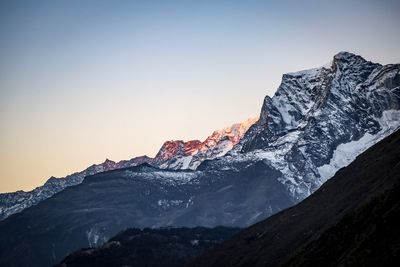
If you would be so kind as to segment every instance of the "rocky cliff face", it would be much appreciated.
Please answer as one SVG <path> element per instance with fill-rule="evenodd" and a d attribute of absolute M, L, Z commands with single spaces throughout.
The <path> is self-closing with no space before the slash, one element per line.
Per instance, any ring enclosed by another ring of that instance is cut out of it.
<path fill-rule="evenodd" d="M 190 169 L 195 170 L 204 160 L 211 160 L 223 156 L 235 146 L 241 139 L 247 131 L 257 120 L 257 118 L 251 118 L 243 122 L 234 124 L 234 125 L 215 131 L 202 142 L 195 140 L 186 142 L 182 141 L 166 141 L 156 156 L 151 162 L 152 165 L 165 169 Z"/>
<path fill-rule="evenodd" d="M 251 127 L 239 144 L 221 160 L 212 162 L 208 168 L 234 165 L 238 162 L 252 162 L 260 160 L 266 162 L 275 169 L 281 172 L 280 182 L 286 186 L 294 198 L 299 200 L 304 198 L 313 192 L 339 169 L 349 164 L 359 154 L 364 150 L 396 130 L 400 124 L 400 65 L 388 65 L 384 66 L 366 61 L 362 57 L 345 52 L 335 55 L 332 62 L 320 68 L 297 72 L 283 75 L 282 82 L 275 95 L 271 98 L 267 96 L 264 101 L 259 121 Z"/>

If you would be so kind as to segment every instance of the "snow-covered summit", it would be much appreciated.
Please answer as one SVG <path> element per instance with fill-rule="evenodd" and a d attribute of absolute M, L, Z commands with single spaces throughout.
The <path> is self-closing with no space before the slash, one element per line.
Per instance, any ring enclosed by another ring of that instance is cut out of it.
<path fill-rule="evenodd" d="M 231 126 L 215 131 L 202 142 L 198 140 L 194 140 L 185 142 L 181 140 L 175 141 L 166 141 L 154 159 L 150 161 L 150 163 L 161 168 L 172 169 L 196 169 L 203 161 L 212 159 L 223 156 L 237 144 L 249 128 L 252 125 L 256 122 L 258 118 L 249 118 L 243 122 L 234 124 Z"/>
<path fill-rule="evenodd" d="M 326 66 L 287 74 L 283 75 L 281 84 L 273 97 L 266 97 L 262 108 L 259 121 L 252 126 L 234 149 L 229 152 L 226 157 L 209 165 L 214 165 L 218 168 L 234 167 L 239 162 L 253 162 L 260 160 L 266 162 L 282 173 L 280 180 L 291 192 L 295 198 L 302 199 L 314 191 L 340 168 L 347 165 L 366 149 L 399 128 L 400 124 L 400 64 L 382 65 L 370 62 L 357 55 L 346 52 L 341 52 L 333 57 L 331 67 Z"/>

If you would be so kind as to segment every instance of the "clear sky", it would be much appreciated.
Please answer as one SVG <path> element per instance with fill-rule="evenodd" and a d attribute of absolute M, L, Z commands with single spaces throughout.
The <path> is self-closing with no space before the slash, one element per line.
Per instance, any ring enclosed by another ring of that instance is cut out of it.
<path fill-rule="evenodd" d="M 1 0 L 0 8 L 0 192 L 31 189 L 42 184 L 52 175 L 59 177 L 81 170 L 94 163 L 100 163 L 106 159 L 121 160 L 144 154 L 153 156 L 165 140 L 178 139 L 203 139 L 215 129 L 258 115 L 264 96 L 274 94 L 283 73 L 320 66 L 330 61 L 336 52 L 345 51 L 357 53 L 372 61 L 383 63 L 400 63 L 400 1 L 371 0 L 313 1 L 286 0 L 274 1 L 104 1 L 68 0 L 35 1 Z"/>

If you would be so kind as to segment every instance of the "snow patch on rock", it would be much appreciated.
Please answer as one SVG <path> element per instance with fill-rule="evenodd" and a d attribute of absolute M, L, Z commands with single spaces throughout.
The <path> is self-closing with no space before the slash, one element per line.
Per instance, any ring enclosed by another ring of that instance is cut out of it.
<path fill-rule="evenodd" d="M 376 134 L 366 133 L 363 137 L 358 140 L 342 144 L 339 145 L 334 152 L 329 164 L 326 164 L 317 168 L 321 178 L 323 182 L 334 176 L 335 173 L 340 169 L 350 164 L 356 157 L 362 153 L 367 149 L 378 142 L 397 130 L 400 126 L 400 110 L 388 110 L 383 112 L 382 117 L 377 120 L 383 129 Z"/>

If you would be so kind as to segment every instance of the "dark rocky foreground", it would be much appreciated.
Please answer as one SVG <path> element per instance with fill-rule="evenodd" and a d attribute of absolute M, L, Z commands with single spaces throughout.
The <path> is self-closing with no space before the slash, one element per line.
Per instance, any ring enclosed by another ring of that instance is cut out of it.
<path fill-rule="evenodd" d="M 192 263 L 190 267 L 249 266 L 399 266 L 400 261 L 400 132 L 399 130 L 359 156 L 356 160 L 347 167 L 341 170 L 312 195 L 294 207 L 285 210 L 241 232 L 215 249 L 201 256 Z"/>
<path fill-rule="evenodd" d="M 128 266 L 143 267 L 147 266 L 158 267 L 182 267 L 195 257 L 225 240 L 240 230 L 236 228 L 219 227 L 213 228 L 195 227 L 197 228 L 173 228 L 151 229 L 147 228 L 143 229 L 129 229 L 120 233 L 98 248 L 93 248 L 83 249 L 68 256 L 56 267 L 91 267 Z"/>

